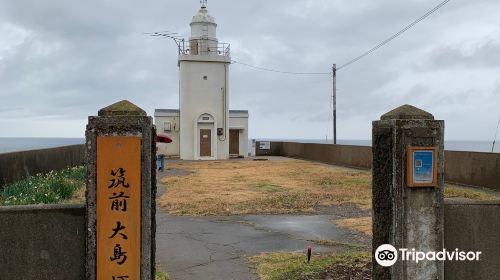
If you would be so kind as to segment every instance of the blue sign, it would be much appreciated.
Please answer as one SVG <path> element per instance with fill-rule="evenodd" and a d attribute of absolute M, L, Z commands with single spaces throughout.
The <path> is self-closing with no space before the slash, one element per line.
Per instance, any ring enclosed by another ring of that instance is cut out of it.
<path fill-rule="evenodd" d="M 433 183 L 433 175 L 434 155 L 434 151 L 430 150 L 417 150 L 413 152 L 413 183 Z"/>

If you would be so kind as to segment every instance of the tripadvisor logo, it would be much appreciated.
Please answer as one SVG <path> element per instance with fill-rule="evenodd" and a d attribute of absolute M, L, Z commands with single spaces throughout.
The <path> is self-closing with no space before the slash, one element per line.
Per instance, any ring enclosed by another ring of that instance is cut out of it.
<path fill-rule="evenodd" d="M 479 261 L 480 259 L 481 251 L 471 251 L 467 252 L 457 249 L 450 251 L 444 249 L 438 252 L 432 251 L 427 252 L 417 251 L 414 248 L 410 250 L 405 248 L 399 248 L 399 254 L 401 261 L 411 261 L 417 263 L 425 260 L 430 261 L 446 261 L 444 260 L 453 261 Z M 389 267 L 395 264 L 398 259 L 398 250 L 393 246 L 389 244 L 384 244 L 379 246 L 375 252 L 375 259 L 380 266 Z"/>
<path fill-rule="evenodd" d="M 378 247 L 375 253 L 375 258 L 378 264 L 382 266 L 387 267 L 394 265 L 398 258 L 398 254 L 396 248 L 389 244 L 383 244 Z"/>

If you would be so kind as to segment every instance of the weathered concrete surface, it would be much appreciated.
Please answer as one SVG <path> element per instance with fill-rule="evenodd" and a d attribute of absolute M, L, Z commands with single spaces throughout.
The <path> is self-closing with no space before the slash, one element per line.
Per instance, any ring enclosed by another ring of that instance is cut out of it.
<path fill-rule="evenodd" d="M 393 195 L 391 190 L 391 186 L 393 182 L 393 170 L 394 160 L 392 156 L 394 147 L 392 134 L 394 129 L 391 126 L 374 128 L 372 137 L 373 145 L 373 159 L 372 182 L 372 209 L 373 213 L 381 213 L 378 215 L 373 215 L 373 220 L 372 231 L 377 233 L 373 235 L 372 244 L 375 249 L 382 244 L 390 243 L 391 235 L 393 231 L 394 208 L 393 201 Z M 373 278 L 386 279 L 391 279 L 390 269 L 385 269 L 374 265 Z M 373 174 L 379 174 L 379 176 L 373 176 Z"/>
<path fill-rule="evenodd" d="M 462 251 L 481 251 L 480 261 L 449 261 L 445 263 L 445 279 L 454 280 L 483 279 L 499 279 L 500 275 L 500 200 L 486 202 L 482 202 L 451 200 L 445 200 L 445 234 L 444 247 L 451 252 L 457 248 Z"/>
<path fill-rule="evenodd" d="M 96 279 L 96 267 L 97 235 L 96 228 L 97 224 L 96 219 L 97 167 L 97 136 L 136 136 L 141 137 L 141 256 L 141 280 L 150 280 L 155 278 L 155 232 L 156 226 L 155 222 L 156 206 L 156 144 L 156 130 L 153 124 L 152 118 L 147 116 L 145 111 L 128 101 L 124 100 L 99 110 L 98 116 L 90 116 L 86 132 L 86 141 L 87 189 L 86 195 L 87 217 L 87 242 L 86 265 L 86 279 Z"/>
<path fill-rule="evenodd" d="M 255 228 L 270 232 L 279 232 L 288 234 L 292 236 L 296 239 L 307 240 L 338 240 L 345 239 L 346 235 L 346 232 L 335 227 L 330 219 L 331 215 L 261 215 L 251 215 L 242 217 L 243 222 L 253 226 Z M 305 248 L 299 248 L 296 250 L 301 250 Z"/>
<path fill-rule="evenodd" d="M 314 245 L 310 240 L 320 240 L 324 239 L 343 240 L 349 239 L 351 233 L 336 228 L 326 215 L 314 216 L 271 216 L 259 215 L 236 217 L 181 217 L 164 214 L 157 212 L 157 260 L 159 267 L 168 272 L 174 280 L 202 279 L 206 280 L 233 279 L 256 279 L 252 265 L 248 263 L 248 257 L 264 252 L 287 251 L 300 251 L 305 252 L 307 245 L 312 244 L 314 252 L 335 252 L 338 248 Z"/>
<path fill-rule="evenodd" d="M 314 161 L 342 166 L 355 168 L 370 169 L 372 165 L 372 151 L 370 146 L 339 145 L 310 143 L 281 142 L 271 142 L 271 150 L 260 150 L 257 144 L 256 152 L 257 156 L 282 156 Z"/>
<path fill-rule="evenodd" d="M 419 251 L 441 251 L 443 246 L 443 200 L 444 178 L 443 174 L 444 142 L 444 121 L 434 120 L 433 115 L 410 105 L 403 105 L 382 116 L 380 121 L 373 121 L 373 181 L 372 185 L 373 233 L 373 247 L 372 252 L 375 259 L 375 251 L 381 244 L 392 244 L 396 249 L 403 248 L 414 248 Z M 411 188 L 407 186 L 407 150 L 408 146 L 423 147 L 437 147 L 437 186 Z M 444 267 L 442 262 L 423 261 L 419 263 L 398 261 L 392 266 L 388 268 L 373 262 L 373 279 L 393 279 L 410 280 L 443 279 Z"/>
<path fill-rule="evenodd" d="M 371 147 L 363 146 L 341 145 L 310 144 L 283 142 L 281 150 L 283 151 L 283 155 L 290 157 L 310 160 L 342 166 L 367 169 L 371 168 L 372 160 Z"/>
<path fill-rule="evenodd" d="M 445 180 L 448 182 L 469 185 L 486 187 L 500 192 L 500 153 L 463 152 L 459 151 L 445 151 Z"/>
<path fill-rule="evenodd" d="M 78 280 L 85 279 L 85 240 L 86 236 L 85 213 L 85 205 L 37 205 L 33 206 L 22 206 L 0 207 L 0 280 Z"/>
<path fill-rule="evenodd" d="M 39 173 L 46 173 L 53 170 L 57 171 L 69 167 L 81 165 L 85 162 L 84 158 L 85 152 L 84 145 L 74 145 L 68 146 L 54 148 L 35 150 L 8 153 L 0 154 L 0 191 L 3 185 L 15 182 Z"/>

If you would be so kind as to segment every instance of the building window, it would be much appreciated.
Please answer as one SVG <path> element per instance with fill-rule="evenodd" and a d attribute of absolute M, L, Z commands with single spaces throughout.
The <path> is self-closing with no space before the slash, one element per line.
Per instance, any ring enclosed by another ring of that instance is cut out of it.
<path fill-rule="evenodd" d="M 166 132 L 170 132 L 171 130 L 171 122 L 164 122 L 164 131 Z"/>

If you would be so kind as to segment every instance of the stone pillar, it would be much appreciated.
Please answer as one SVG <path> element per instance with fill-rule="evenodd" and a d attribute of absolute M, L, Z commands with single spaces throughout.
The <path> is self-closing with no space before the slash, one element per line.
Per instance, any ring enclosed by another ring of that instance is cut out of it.
<path fill-rule="evenodd" d="M 155 280 L 155 213 L 156 179 L 155 143 L 156 131 L 151 120 L 142 109 L 125 100 L 99 110 L 98 115 L 89 117 L 86 133 L 87 201 L 87 240 L 86 279 L 93 280 L 130 279 Z"/>
<path fill-rule="evenodd" d="M 373 160 L 373 180 L 372 184 L 373 200 L 373 280 L 386 279 L 410 280 L 427 279 L 443 279 L 444 266 L 442 261 L 422 261 L 418 263 L 411 261 L 402 261 L 401 248 L 425 252 L 432 251 L 439 251 L 443 249 L 443 192 L 444 184 L 443 171 L 444 149 L 444 121 L 434 119 L 433 115 L 410 105 L 403 105 L 383 115 L 379 121 L 374 121 L 372 134 Z M 383 244 L 391 244 L 398 251 L 398 260 L 391 266 L 385 267 L 379 264 L 375 257 L 376 249 Z M 426 154 L 433 155 L 432 164 L 436 166 L 433 173 L 426 172 L 431 157 L 418 159 Z M 412 148 L 416 148 L 417 153 L 413 152 Z"/>

